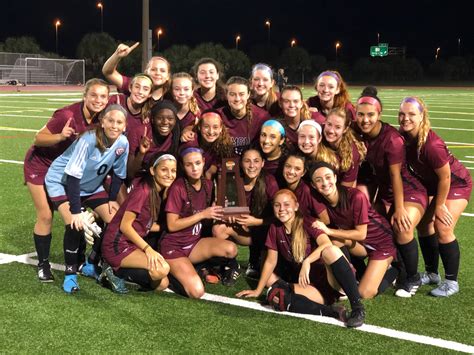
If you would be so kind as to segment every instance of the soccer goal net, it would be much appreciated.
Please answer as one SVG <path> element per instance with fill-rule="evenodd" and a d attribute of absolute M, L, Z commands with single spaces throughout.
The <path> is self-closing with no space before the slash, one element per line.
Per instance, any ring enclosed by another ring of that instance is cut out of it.
<path fill-rule="evenodd" d="M 13 65 L 10 65 L 10 70 L 8 74 L 4 75 L 2 79 L 15 80 L 26 85 L 84 85 L 85 81 L 85 61 L 81 59 L 54 59 L 38 57 L 18 57 Z"/>

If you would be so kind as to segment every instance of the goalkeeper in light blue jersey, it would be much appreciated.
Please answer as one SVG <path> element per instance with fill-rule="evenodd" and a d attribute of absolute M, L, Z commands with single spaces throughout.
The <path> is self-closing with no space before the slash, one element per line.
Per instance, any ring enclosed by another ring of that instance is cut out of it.
<path fill-rule="evenodd" d="M 81 210 L 82 205 L 92 208 L 101 218 L 105 223 L 109 223 L 119 207 L 116 198 L 121 185 L 126 176 L 126 170 L 129 148 L 128 140 L 123 134 L 126 128 L 126 120 L 127 114 L 124 108 L 116 104 L 108 106 L 100 123 L 94 128 L 85 132 L 60 156 L 54 161 L 49 169 L 45 179 L 46 189 L 55 209 L 58 210 L 65 224 L 64 248 L 66 269 L 63 286 L 64 292 L 71 293 L 79 290 L 76 273 L 78 269 L 79 260 L 78 255 L 79 244 L 83 236 L 84 225 Z M 112 176 L 109 194 L 104 190 L 103 185 L 105 179 L 110 172 Z"/>

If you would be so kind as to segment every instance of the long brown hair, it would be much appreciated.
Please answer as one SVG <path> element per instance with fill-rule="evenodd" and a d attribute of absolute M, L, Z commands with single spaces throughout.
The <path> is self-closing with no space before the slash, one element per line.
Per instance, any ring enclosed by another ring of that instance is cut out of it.
<path fill-rule="evenodd" d="M 247 87 L 247 92 L 250 93 L 250 85 L 248 80 L 242 77 L 236 76 L 230 77 L 226 84 L 226 92 L 228 91 L 228 87 L 233 84 L 243 85 Z M 246 108 L 246 112 L 245 119 L 246 117 L 248 123 L 248 127 L 250 127 L 252 120 L 252 104 L 250 98 L 247 101 Z"/>
<path fill-rule="evenodd" d="M 198 140 L 199 146 L 217 156 L 220 158 L 225 158 L 232 157 L 234 150 L 230 135 L 227 128 L 224 124 L 222 120 L 221 114 L 216 110 L 212 109 L 208 109 L 203 112 L 198 122 Z M 201 130 L 202 128 L 203 116 L 209 113 L 212 113 L 216 115 L 220 118 L 220 122 L 222 127 L 222 131 L 218 138 L 212 143 L 207 143 L 202 137 Z"/>
<path fill-rule="evenodd" d="M 311 112 L 307 104 L 303 99 L 303 95 L 302 91 L 298 86 L 294 85 L 287 85 L 282 88 L 282 90 L 280 94 L 280 99 L 281 101 L 284 92 L 287 91 L 295 91 L 299 93 L 301 101 L 302 101 L 302 107 L 300 110 L 300 121 L 306 120 L 311 118 Z"/>
<path fill-rule="evenodd" d="M 334 96 L 334 108 L 345 108 L 347 104 L 353 105 L 351 104 L 349 92 L 347 86 L 339 72 L 335 70 L 328 70 L 323 72 L 315 79 L 314 86 L 317 92 L 317 87 L 320 79 L 325 76 L 330 76 L 336 79 L 339 91 L 339 93 Z"/>
<path fill-rule="evenodd" d="M 261 216 L 268 202 L 266 191 L 267 190 L 266 181 L 265 176 L 266 178 L 266 173 L 264 169 L 262 169 L 259 175 L 256 180 L 255 184 L 252 191 L 252 205 L 250 206 L 251 214 L 256 217 Z M 241 156 L 241 161 L 243 160 L 246 154 L 251 151 L 257 152 L 262 160 L 264 159 L 262 152 L 257 149 L 253 148 L 249 148 L 244 150 Z"/>

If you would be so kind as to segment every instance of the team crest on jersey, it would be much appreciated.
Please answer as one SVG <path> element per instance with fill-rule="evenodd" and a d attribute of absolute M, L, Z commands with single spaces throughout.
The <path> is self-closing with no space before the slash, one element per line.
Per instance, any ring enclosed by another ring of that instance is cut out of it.
<path fill-rule="evenodd" d="M 123 148 L 117 148 L 115 152 L 117 156 L 118 156 L 122 155 L 125 151 L 125 149 Z"/>

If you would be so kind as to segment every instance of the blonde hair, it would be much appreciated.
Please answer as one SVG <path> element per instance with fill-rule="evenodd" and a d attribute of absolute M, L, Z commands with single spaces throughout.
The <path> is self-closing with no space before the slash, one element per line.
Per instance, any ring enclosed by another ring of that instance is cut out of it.
<path fill-rule="evenodd" d="M 287 85 L 285 86 L 284 86 L 280 94 L 280 99 L 281 99 L 284 92 L 287 91 L 295 91 L 299 93 L 302 102 L 302 106 L 300 110 L 300 121 L 311 119 L 311 110 L 310 112 L 309 107 L 307 104 L 303 99 L 303 95 L 302 91 L 298 86 L 294 85 Z"/>
<path fill-rule="evenodd" d="M 336 150 L 337 155 L 340 157 L 340 165 L 339 167 L 340 171 L 345 172 L 349 170 L 352 167 L 353 163 L 352 145 L 355 144 L 357 150 L 360 156 L 360 164 L 365 158 L 367 150 L 363 142 L 358 139 L 355 135 L 351 127 L 351 119 L 343 108 L 334 108 L 329 111 L 327 117 L 331 115 L 338 116 L 344 120 L 344 127 L 348 129 L 346 131 L 343 135 L 340 143 Z M 327 146 L 323 134 L 323 140 L 325 146 Z M 324 160 L 326 162 L 331 164 L 336 168 L 331 162 Z"/>
<path fill-rule="evenodd" d="M 291 237 L 292 235 L 291 246 L 292 253 L 294 260 L 298 263 L 302 263 L 306 256 L 307 238 L 308 238 L 307 234 L 304 229 L 304 224 L 303 217 L 299 209 L 295 214 L 295 218 L 291 226 Z M 291 190 L 287 189 L 280 189 L 274 196 L 273 201 L 275 201 L 278 196 L 283 195 L 287 195 L 296 202 L 298 202 L 295 194 Z"/>
<path fill-rule="evenodd" d="M 407 97 L 402 100 L 400 107 L 404 103 L 412 103 L 416 105 L 422 116 L 422 120 L 420 124 L 419 133 L 418 131 L 417 152 L 419 156 L 422 148 L 426 142 L 428 134 L 431 128 L 431 124 L 429 118 L 428 110 L 426 105 L 422 99 L 413 95 L 412 97 Z"/>
<path fill-rule="evenodd" d="M 171 84 L 171 65 L 169 61 L 165 58 L 160 56 L 153 56 L 148 62 L 145 69 L 145 73 L 148 74 L 148 70 L 149 70 L 153 61 L 162 61 L 166 64 L 168 72 L 168 78 L 164 84 L 161 87 L 163 91 L 163 96 L 169 91 Z M 153 90 L 154 89 L 159 88 L 154 86 Z"/>

